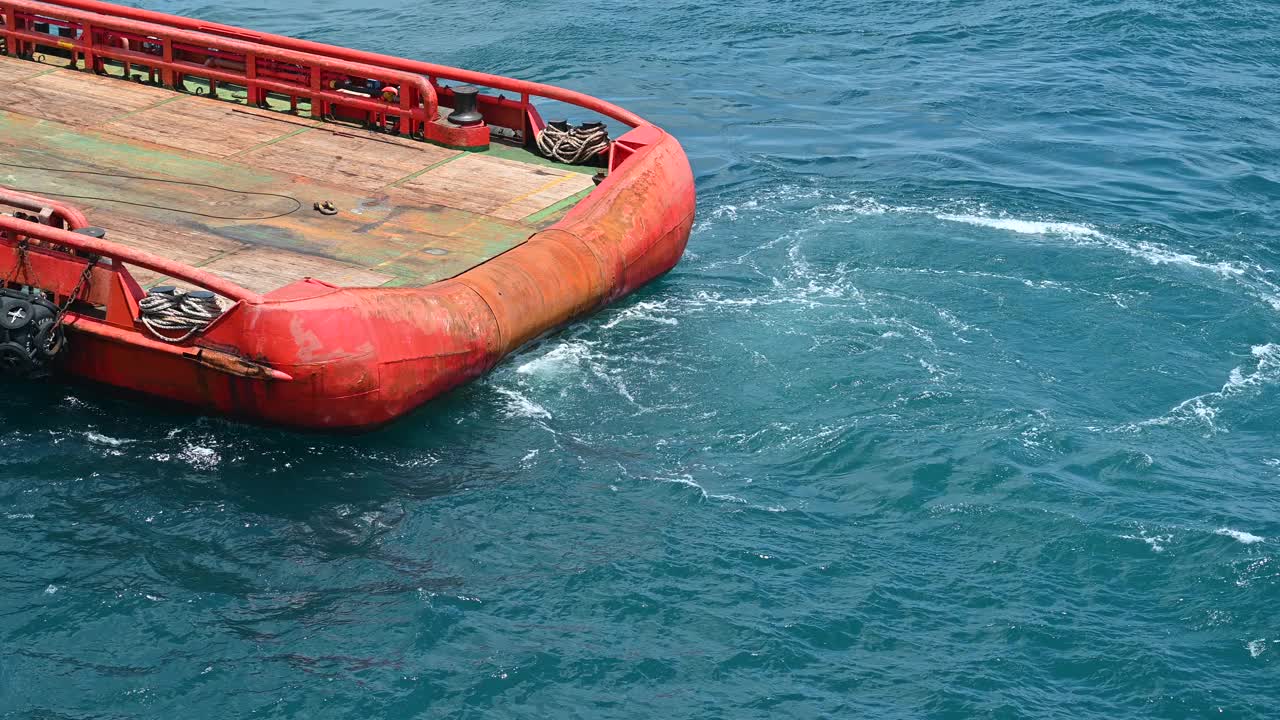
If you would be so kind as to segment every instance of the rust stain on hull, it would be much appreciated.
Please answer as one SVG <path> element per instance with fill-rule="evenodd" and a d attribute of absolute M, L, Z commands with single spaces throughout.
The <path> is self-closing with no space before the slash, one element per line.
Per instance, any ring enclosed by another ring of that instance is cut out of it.
<path fill-rule="evenodd" d="M 194 182 L 286 196 L 333 200 L 344 211 L 332 219 L 295 211 L 253 220 L 196 217 L 90 199 L 87 220 L 108 226 L 108 241 L 91 241 L 68 232 L 86 221 L 74 207 L 57 205 L 58 228 L 33 230 L 14 218 L 0 219 L 0 276 L 8 276 L 21 257 L 16 238 L 22 235 L 42 240 L 27 260 L 55 294 L 69 292 L 84 265 L 83 256 L 55 251 L 63 245 L 123 259 L 93 268 L 89 300 L 106 311 L 71 315 L 61 368 L 74 375 L 245 419 L 314 429 L 369 428 L 384 424 L 484 373 L 525 343 L 615 301 L 673 268 L 683 253 L 694 221 L 695 191 L 691 168 L 679 143 L 665 132 L 609 104 L 553 88 L 382 58 L 400 71 L 454 78 L 483 78 L 485 86 L 517 88 L 575 102 L 636 125 L 613 143 L 610 174 L 597 188 L 581 170 L 518 160 L 518 149 L 493 155 L 468 153 L 355 131 L 334 133 L 315 120 L 283 120 L 264 110 L 237 108 L 68 70 L 55 70 L 47 85 L 23 84 L 23 101 L 0 100 L 0 161 L 9 184 L 32 184 L 32 191 L 101 197 L 114 191 L 142 204 L 269 215 L 280 210 L 280 199 L 233 197 Z M 213 289 L 236 302 L 193 342 L 171 346 L 149 337 L 136 321 L 140 284 L 175 278 Z M 39 81 L 42 70 L 28 61 L 0 58 L 0 78 Z M 304 50 L 372 63 L 376 56 L 303 43 Z M 181 18 L 120 8 L 118 14 L 181 27 Z M 105 174 L 61 175 L 33 168 L 38 160 Z M 110 179 L 113 172 L 185 182 L 167 187 L 147 179 Z M 88 0 L 66 1 L 99 13 L 115 7 Z M 52 108 L 38 120 L 23 103 Z M 375 156 L 387 160 L 377 167 L 352 166 Z M 285 48 L 288 39 L 261 36 L 262 42 Z M 69 92 L 93 96 L 68 103 Z M 112 247 L 125 247 L 129 256 L 111 254 Z"/>

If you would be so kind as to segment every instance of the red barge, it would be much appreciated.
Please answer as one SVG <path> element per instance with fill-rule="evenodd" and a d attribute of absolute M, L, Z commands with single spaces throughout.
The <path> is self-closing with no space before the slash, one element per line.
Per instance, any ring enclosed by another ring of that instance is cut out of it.
<path fill-rule="evenodd" d="M 672 268 L 683 253 L 694 218 L 694 184 L 688 161 L 674 137 L 622 108 L 592 97 L 546 85 L 315 43 L 89 0 L 0 0 L 0 83 L 0 355 L 0 369 L 13 376 L 59 372 L 248 420 L 316 429 L 369 428 L 385 423 L 482 374 L 523 344 L 629 293 Z M 602 124 L 545 123 L 533 105 L 536 99 L 557 101 L 628 127 L 614 140 Z"/>

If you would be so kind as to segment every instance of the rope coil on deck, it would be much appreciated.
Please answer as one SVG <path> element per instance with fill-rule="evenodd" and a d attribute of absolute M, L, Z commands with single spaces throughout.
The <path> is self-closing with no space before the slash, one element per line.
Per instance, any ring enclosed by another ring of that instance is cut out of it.
<path fill-rule="evenodd" d="M 205 329 L 222 314 L 222 309 L 213 293 L 205 291 L 184 292 L 175 288 L 166 286 L 150 290 L 148 295 L 140 300 L 141 320 L 154 337 L 164 342 L 176 344 L 184 342 Z M 171 334 L 176 332 L 184 333 L 176 337 Z"/>
<path fill-rule="evenodd" d="M 537 149 L 542 156 L 561 163 L 573 165 L 583 164 L 608 148 L 610 143 L 608 133 L 603 123 L 588 123 L 575 127 L 569 125 L 567 121 L 555 121 L 550 123 L 537 135 Z"/>

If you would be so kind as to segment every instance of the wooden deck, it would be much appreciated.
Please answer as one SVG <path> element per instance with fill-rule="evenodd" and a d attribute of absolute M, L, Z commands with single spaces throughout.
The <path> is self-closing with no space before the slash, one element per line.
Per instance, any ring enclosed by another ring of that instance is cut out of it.
<path fill-rule="evenodd" d="M 519 148 L 494 144 L 484 153 L 468 153 L 311 119 L 0 56 L 0 185 L 59 199 L 84 209 L 91 222 L 108 230 L 108 238 L 210 271 L 263 294 L 308 276 L 343 286 L 420 286 L 459 274 L 525 241 L 533 232 L 554 222 L 593 189 L 591 170 L 555 165 Z M 331 200 L 341 212 L 325 217 L 312 209 L 313 202 Z M 139 270 L 134 275 L 146 286 L 164 278 Z"/>

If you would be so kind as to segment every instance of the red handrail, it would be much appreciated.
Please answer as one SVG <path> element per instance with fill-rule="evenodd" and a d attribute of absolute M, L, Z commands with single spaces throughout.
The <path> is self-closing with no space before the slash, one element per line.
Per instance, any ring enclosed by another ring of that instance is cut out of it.
<path fill-rule="evenodd" d="M 0 3 L 6 22 L 0 34 L 7 38 L 9 54 L 17 54 L 17 40 L 60 47 L 85 54 L 87 64 L 98 56 L 160 68 L 166 76 L 166 84 L 173 85 L 177 76 L 192 75 L 242 84 L 253 94 L 264 90 L 292 96 L 303 95 L 376 113 L 394 112 L 414 119 L 411 130 L 417 132 L 438 116 L 438 99 L 434 86 L 421 76 L 410 72 L 281 47 L 277 47 L 164 25 L 30 0 L 4 0 Z M 398 106 L 355 98 L 321 86 L 321 71 L 374 80 L 401 87 Z M 233 72 L 224 64 L 221 69 L 174 58 L 174 43 L 243 56 L 245 60 L 244 72 Z M 69 22 L 80 26 L 83 32 L 80 38 L 59 37 L 17 28 L 18 11 L 38 17 L 24 17 L 29 22 Z M 149 38 L 162 47 L 161 56 L 97 42 L 103 30 Z M 307 84 L 294 84 L 257 75 L 257 63 L 261 59 L 296 66 L 307 75 Z M 313 100 L 313 113 L 322 114 L 321 104 Z"/>
<path fill-rule="evenodd" d="M 24 236 L 55 245 L 69 247 L 89 253 L 121 261 L 205 288 L 231 300 L 254 304 L 262 302 L 259 295 L 211 273 L 140 250 L 102 239 L 0 214 L 0 230 L 6 231 L 12 236 Z"/>
<path fill-rule="evenodd" d="M 52 215 L 66 225 L 68 229 L 73 230 L 89 226 L 87 218 L 78 208 L 34 195 L 4 187 L 0 187 L 0 203 L 33 212 L 40 213 L 47 209 L 51 211 Z"/>
<path fill-rule="evenodd" d="M 50 0 L 52 4 L 208 33 L 219 34 L 275 47 L 292 49 L 329 57 L 365 63 L 513 92 L 525 96 L 534 96 L 575 105 L 634 127 L 651 124 L 639 116 L 613 104 L 585 94 L 549 85 L 358 50 L 266 33 L 251 32 L 232 26 L 201 21 L 159 12 L 117 5 L 96 0 Z"/>

